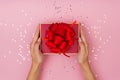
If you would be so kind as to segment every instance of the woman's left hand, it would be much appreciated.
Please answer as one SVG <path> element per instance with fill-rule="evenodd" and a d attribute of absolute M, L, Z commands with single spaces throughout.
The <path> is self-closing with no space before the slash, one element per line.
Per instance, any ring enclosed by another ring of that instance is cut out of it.
<path fill-rule="evenodd" d="M 40 25 L 39 25 L 36 30 L 35 34 L 32 41 L 30 45 L 30 51 L 32 58 L 32 63 L 34 63 L 38 64 L 42 63 L 43 59 L 43 56 L 41 50 L 41 43 L 40 30 Z"/>

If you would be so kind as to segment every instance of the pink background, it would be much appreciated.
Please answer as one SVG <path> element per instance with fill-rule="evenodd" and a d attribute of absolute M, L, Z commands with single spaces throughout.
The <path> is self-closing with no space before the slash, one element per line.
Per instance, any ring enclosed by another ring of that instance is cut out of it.
<path fill-rule="evenodd" d="M 29 50 L 29 45 L 31 41 L 37 25 L 41 23 L 64 22 L 66 22 L 70 23 L 74 20 L 81 22 L 84 27 L 84 31 L 86 35 L 89 45 L 89 61 L 95 74 L 97 78 L 97 80 L 120 80 L 120 56 L 119 51 L 120 39 L 119 35 L 120 33 L 119 29 L 120 23 L 120 8 L 119 10 L 120 5 L 120 1 L 118 0 L 18 0 L 20 1 L 14 0 L 0 0 L 0 80 L 26 80 L 26 77 L 29 71 L 29 70 L 31 63 L 31 58 Z M 42 69 L 40 77 L 41 80 L 83 80 L 83 76 L 81 71 L 80 66 L 77 61 L 77 56 L 73 56 L 69 58 L 66 57 L 62 55 L 53 55 L 49 56 L 45 56 L 45 60 Z"/>

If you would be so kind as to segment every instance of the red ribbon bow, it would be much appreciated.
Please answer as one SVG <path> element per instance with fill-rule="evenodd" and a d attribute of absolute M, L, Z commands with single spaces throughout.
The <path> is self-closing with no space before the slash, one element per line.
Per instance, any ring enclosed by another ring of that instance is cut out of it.
<path fill-rule="evenodd" d="M 70 49 L 70 48 L 74 43 L 75 38 L 73 37 L 75 37 L 75 33 L 73 29 L 71 29 L 73 28 L 69 26 L 71 25 L 64 23 L 54 23 L 56 24 L 52 24 L 46 32 L 46 34 L 47 42 L 45 43 L 51 51 L 52 52 L 61 54 L 59 53 L 62 53 L 67 56 L 70 57 L 64 53 L 66 52 L 66 51 Z"/>

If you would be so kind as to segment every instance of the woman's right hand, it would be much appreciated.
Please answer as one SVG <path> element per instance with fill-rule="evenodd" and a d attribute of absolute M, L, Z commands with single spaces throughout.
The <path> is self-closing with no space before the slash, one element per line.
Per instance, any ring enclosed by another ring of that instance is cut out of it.
<path fill-rule="evenodd" d="M 95 80 L 95 77 L 93 72 L 88 61 L 88 46 L 85 36 L 84 36 L 82 27 L 79 25 L 79 30 L 80 28 L 79 33 L 80 31 L 79 36 L 80 34 L 79 41 L 79 46 L 80 48 L 78 54 L 78 60 L 81 66 L 81 68 L 85 78 L 85 80 Z"/>
<path fill-rule="evenodd" d="M 85 37 L 83 32 L 82 27 L 83 26 L 79 25 L 79 41 L 78 39 L 79 45 L 78 58 L 78 60 L 80 64 L 85 64 L 83 63 L 88 62 L 88 45 Z"/>

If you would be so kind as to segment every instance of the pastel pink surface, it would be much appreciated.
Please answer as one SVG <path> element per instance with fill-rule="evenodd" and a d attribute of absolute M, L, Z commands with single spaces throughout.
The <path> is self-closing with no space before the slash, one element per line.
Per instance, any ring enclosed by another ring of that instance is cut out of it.
<path fill-rule="evenodd" d="M 74 46 L 73 44 L 68 51 L 65 52 L 68 54 L 76 54 L 78 51 L 78 40 L 75 40 L 74 42 Z M 46 31 L 48 30 L 51 24 L 41 24 L 40 28 L 41 26 L 41 38 L 45 38 Z M 45 54 L 49 54 L 50 56 L 51 52 L 50 49 L 47 47 L 45 43 L 47 40 L 42 40 L 42 47 L 41 45 L 43 53 Z M 76 36 L 75 34 L 75 38 L 78 38 L 78 24 L 76 24 L 72 26 L 72 28 L 75 32 Z"/>
<path fill-rule="evenodd" d="M 33 37 L 33 35 L 38 24 L 41 23 L 63 22 L 67 22 L 70 23 L 74 20 L 78 20 L 77 21 L 82 23 L 84 32 L 87 38 L 87 39 L 89 46 L 89 61 L 96 76 L 97 76 L 97 80 L 120 80 L 120 44 L 120 36 L 119 38 L 120 30 L 120 21 L 120 0 L 0 0 L 0 80 L 26 80 L 30 67 L 31 63 L 31 57 L 29 49 L 30 47 L 29 45 Z M 65 56 L 61 55 L 53 55 L 49 56 L 47 55 L 44 62 L 40 76 L 40 80 L 84 80 L 80 66 L 77 61 L 77 55 L 66 58 Z"/>

